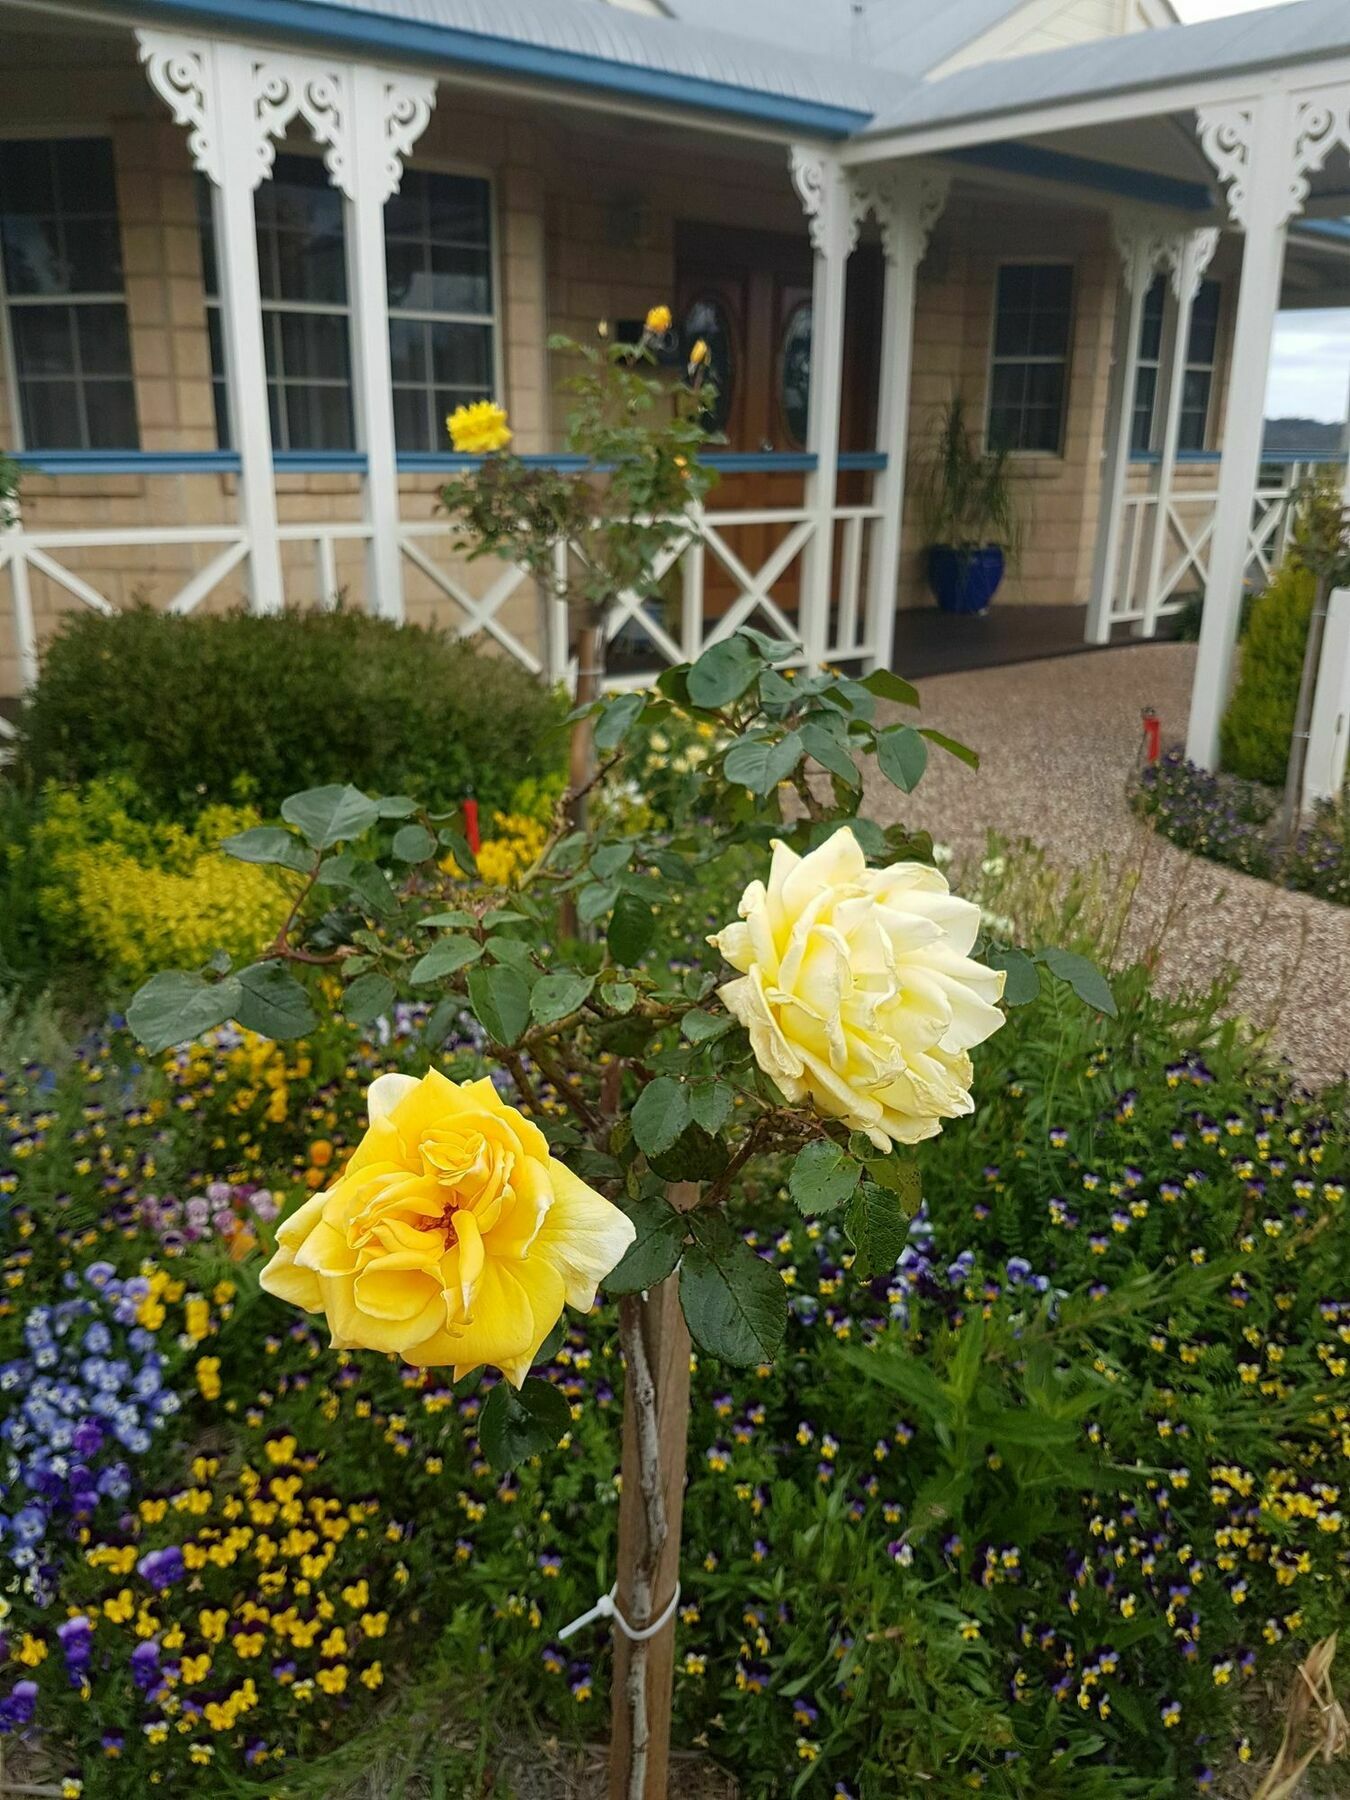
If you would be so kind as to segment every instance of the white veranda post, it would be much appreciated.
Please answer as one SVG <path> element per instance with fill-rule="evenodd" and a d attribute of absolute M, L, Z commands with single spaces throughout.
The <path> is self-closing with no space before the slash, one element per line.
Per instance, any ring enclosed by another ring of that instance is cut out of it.
<path fill-rule="evenodd" d="M 1199 110 L 1200 142 L 1221 180 L 1228 184 L 1229 214 L 1246 235 L 1231 365 L 1238 374 L 1229 399 L 1187 745 L 1188 758 L 1209 769 L 1218 767 L 1220 724 L 1229 693 L 1264 432 L 1264 404 L 1289 221 L 1301 211 L 1309 192 L 1308 175 L 1322 166 L 1333 147 L 1347 134 L 1343 88 L 1306 95 L 1276 90 L 1250 102 Z"/>
<path fill-rule="evenodd" d="M 138 46 L 150 82 L 188 132 L 193 165 L 213 183 L 227 388 L 234 443 L 240 457 L 241 520 L 249 545 L 250 605 L 257 612 L 279 611 L 283 597 L 255 232 L 254 192 L 273 172 L 277 143 L 298 118 L 322 147 L 328 178 L 345 196 L 352 320 L 356 418 L 365 455 L 370 606 L 387 617 L 403 617 L 383 227 L 383 204 L 398 187 L 404 159 L 429 120 L 435 83 L 371 67 L 292 55 L 260 47 L 138 29 Z"/>
<path fill-rule="evenodd" d="M 876 446 L 886 458 L 886 468 L 877 476 L 874 497 L 880 516 L 870 554 L 867 614 L 868 669 L 889 668 L 892 659 L 905 495 L 917 270 L 924 257 L 931 233 L 946 203 L 951 179 L 946 174 L 905 168 L 856 183 L 852 197 L 855 219 L 874 212 L 880 230 L 885 267 Z"/>
<path fill-rule="evenodd" d="M 1164 559 L 1171 532 L 1170 518 L 1180 440 L 1180 432 L 1193 309 L 1200 285 L 1219 242 L 1219 232 L 1213 227 L 1187 232 L 1170 254 L 1170 329 L 1166 335 L 1163 387 L 1163 423 L 1155 490 L 1155 501 L 1141 635 L 1152 636 L 1156 628 L 1157 612 L 1163 598 Z"/>
<path fill-rule="evenodd" d="M 346 200 L 349 287 L 352 303 L 352 353 L 358 438 L 367 456 L 366 486 L 368 521 L 371 527 L 368 558 L 370 610 L 399 621 L 404 617 L 399 529 L 399 501 L 393 405 L 383 207 L 400 185 L 404 156 L 427 124 L 435 97 L 435 82 L 412 77 L 393 77 L 378 69 L 359 65 L 350 74 L 352 158 L 341 184 Z"/>
<path fill-rule="evenodd" d="M 817 462 L 806 483 L 806 506 L 814 527 L 804 555 L 799 624 L 808 669 L 815 672 L 824 663 L 828 649 L 833 575 L 834 521 L 837 498 L 847 270 L 858 232 L 848 179 L 838 160 L 826 152 L 794 145 L 790 157 L 791 174 L 809 224 L 814 262 L 807 448 Z"/>
<path fill-rule="evenodd" d="M 227 397 L 234 447 L 240 457 L 239 519 L 248 545 L 247 572 L 249 608 L 256 613 L 276 613 L 284 605 L 263 340 L 253 198 L 258 176 L 255 113 L 255 59 L 247 47 L 138 29 L 138 48 L 150 83 L 172 111 L 176 122 L 189 128 L 188 144 L 195 167 L 211 182 Z"/>
<path fill-rule="evenodd" d="M 1153 219 L 1122 212 L 1113 219 L 1120 257 L 1126 305 L 1121 309 L 1109 408 L 1106 453 L 1102 479 L 1101 517 L 1086 632 L 1087 642 L 1104 644 L 1110 641 L 1113 599 L 1119 582 L 1126 488 L 1129 471 L 1135 390 L 1138 376 L 1140 339 L 1146 296 L 1166 243 L 1165 231 Z"/>

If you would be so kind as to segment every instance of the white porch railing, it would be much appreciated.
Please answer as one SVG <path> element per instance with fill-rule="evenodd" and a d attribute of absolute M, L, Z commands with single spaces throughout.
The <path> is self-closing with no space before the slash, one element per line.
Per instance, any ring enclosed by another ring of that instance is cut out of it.
<path fill-rule="evenodd" d="M 795 645 L 807 640 L 805 564 L 821 522 L 804 497 L 797 504 L 694 509 L 688 537 L 669 551 L 655 573 L 670 580 L 664 604 L 626 595 L 607 622 L 617 687 L 644 685 L 661 667 L 698 657 L 704 648 L 748 622 Z M 15 648 L 23 687 L 37 679 L 40 652 L 34 582 L 50 584 L 58 604 L 71 601 L 109 616 L 119 607 L 100 585 L 99 552 L 115 552 L 120 588 L 144 591 L 178 583 L 161 605 L 172 614 L 189 615 L 232 578 L 241 582 L 251 545 L 243 523 L 45 526 L 40 502 L 0 532 L 0 574 L 9 580 Z M 463 637 L 483 636 L 546 680 L 570 680 L 567 622 L 562 607 L 536 598 L 526 568 L 501 563 L 483 591 L 476 591 L 467 562 L 453 553 L 453 527 L 433 514 L 429 493 L 421 516 L 400 519 L 396 541 L 405 564 L 457 610 L 450 627 Z M 883 509 L 873 502 L 838 503 L 833 511 L 832 600 L 825 629 L 816 635 L 831 662 L 870 661 L 877 656 L 875 607 L 870 605 L 875 540 Z M 332 607 L 341 592 L 340 548 L 355 542 L 370 547 L 374 527 L 362 519 L 279 522 L 277 543 L 310 546 L 313 592 L 321 606 Z M 228 475 L 238 460 L 224 451 L 216 455 L 32 458 L 38 474 Z M 816 459 L 794 454 L 719 457 L 728 475 L 809 476 Z M 861 454 L 841 458 L 841 472 L 871 479 L 886 469 L 884 456 Z M 167 572 L 158 552 L 195 552 L 191 573 Z M 314 458 L 313 471 L 364 467 L 364 457 Z M 409 473 L 459 465 L 460 458 L 408 458 Z M 146 551 L 144 575 L 125 567 L 125 551 Z M 290 458 L 279 473 L 305 473 L 305 459 Z M 286 559 L 283 574 L 308 565 Z"/>
<path fill-rule="evenodd" d="M 1207 473 L 1195 486 L 1175 485 L 1162 510 L 1163 543 L 1158 554 L 1159 497 L 1155 491 L 1142 490 L 1126 493 L 1120 559 L 1111 588 L 1110 623 L 1134 625 L 1139 636 L 1154 636 L 1158 620 L 1179 611 L 1192 596 L 1202 595 L 1208 581 L 1215 508 L 1218 495 L 1218 455 L 1180 459 L 1178 470 L 1193 475 L 1202 467 Z M 1264 586 L 1284 559 L 1291 525 L 1290 499 L 1299 484 L 1319 467 L 1344 467 L 1344 459 L 1317 455 L 1276 456 L 1263 462 L 1253 504 L 1248 543 L 1247 582 L 1256 587 Z"/>

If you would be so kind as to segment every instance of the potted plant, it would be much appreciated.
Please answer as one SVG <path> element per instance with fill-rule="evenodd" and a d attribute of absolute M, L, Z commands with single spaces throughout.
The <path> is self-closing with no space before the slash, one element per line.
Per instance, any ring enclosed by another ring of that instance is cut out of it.
<path fill-rule="evenodd" d="M 1020 539 L 1020 523 L 1007 469 L 1007 451 L 978 451 L 966 421 L 964 400 L 955 394 L 942 416 L 934 443 L 922 467 L 920 481 L 928 581 L 939 606 L 950 613 L 984 614 L 1002 581 L 1008 561 L 1015 560 Z"/>

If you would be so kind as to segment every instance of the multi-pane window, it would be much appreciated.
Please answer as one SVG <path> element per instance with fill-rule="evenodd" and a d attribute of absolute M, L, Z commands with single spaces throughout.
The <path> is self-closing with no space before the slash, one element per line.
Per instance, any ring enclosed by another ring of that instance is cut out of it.
<path fill-rule="evenodd" d="M 1179 429 L 1179 449 L 1195 451 L 1206 449 L 1207 444 L 1222 291 L 1216 281 L 1202 281 L 1192 308 Z M 1161 275 L 1152 282 L 1143 309 L 1131 439 L 1132 449 L 1140 453 L 1155 448 L 1166 285 Z"/>
<path fill-rule="evenodd" d="M 494 305 L 489 186 L 485 180 L 409 170 L 385 211 L 393 399 L 398 449 L 425 452 L 447 448 L 445 417 L 461 404 L 491 397 L 495 389 Z M 259 188 L 256 201 L 257 239 L 272 440 L 277 450 L 342 450 L 354 446 L 347 281 L 342 200 L 317 157 L 277 157 L 274 176 Z M 202 182 L 202 239 L 218 439 L 225 446 L 230 437 L 209 189 Z"/>
<path fill-rule="evenodd" d="M 1072 316 L 1073 268 L 1065 263 L 1003 265 L 998 272 L 987 435 L 990 448 L 1057 454 L 1061 452 Z"/>
<path fill-rule="evenodd" d="M 484 179 L 408 169 L 384 211 L 396 445 L 403 451 L 433 451 L 447 447 L 445 419 L 456 407 L 492 397 L 494 390 L 494 287 L 492 263 L 490 186 Z"/>
<path fill-rule="evenodd" d="M 277 155 L 272 177 L 261 184 L 255 196 L 255 219 L 268 406 L 273 447 L 280 451 L 351 450 L 354 441 L 345 238 L 341 191 L 330 185 L 323 162 L 315 156 Z M 232 441 L 227 401 L 210 191 L 204 179 L 198 189 L 218 440 L 223 447 Z"/>
<path fill-rule="evenodd" d="M 23 443 L 29 449 L 135 449 L 138 435 L 112 148 L 108 139 L 81 138 L 0 141 L 0 256 Z"/>

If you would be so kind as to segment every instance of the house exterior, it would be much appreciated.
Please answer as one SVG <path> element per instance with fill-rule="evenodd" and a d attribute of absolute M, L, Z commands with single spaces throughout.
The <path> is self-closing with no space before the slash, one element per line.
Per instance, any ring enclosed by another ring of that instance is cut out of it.
<path fill-rule="evenodd" d="M 1084 606 L 1087 637 L 1147 633 L 1192 590 L 1209 590 L 1191 753 L 1212 763 L 1243 583 L 1278 556 L 1292 462 L 1262 464 L 1261 405 L 1276 307 L 1350 302 L 1350 12 L 1329 0 L 1187 28 L 1158 0 L 548 0 L 44 0 L 0 3 L 0 441 L 22 468 L 21 514 L 0 535 L 0 698 L 34 679 L 45 640 L 68 607 L 348 605 L 479 634 L 548 677 L 568 674 L 567 622 L 537 599 L 521 570 L 457 558 L 435 497 L 453 458 L 443 418 L 461 400 L 501 399 L 524 455 L 557 454 L 567 405 L 549 333 L 631 332 L 655 301 L 673 305 L 677 337 L 709 341 L 718 378 L 721 477 L 659 610 L 615 618 L 623 679 L 635 680 L 747 620 L 801 642 L 804 663 L 890 664 L 896 608 L 926 604 L 914 470 L 939 413 L 958 391 L 985 441 L 1009 448 L 1028 529 L 1011 599 Z"/>

